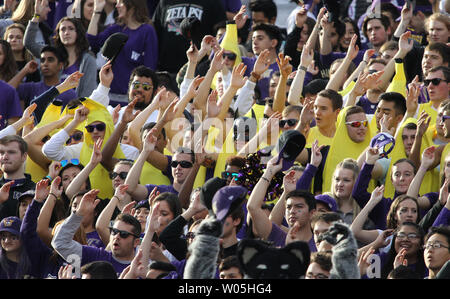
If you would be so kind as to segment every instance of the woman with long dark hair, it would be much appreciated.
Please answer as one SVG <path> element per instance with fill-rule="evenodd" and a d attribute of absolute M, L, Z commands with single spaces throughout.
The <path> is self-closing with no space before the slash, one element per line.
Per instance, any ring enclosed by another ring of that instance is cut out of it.
<path fill-rule="evenodd" d="M 86 38 L 84 27 L 79 19 L 65 17 L 60 20 L 56 26 L 52 42 L 55 47 L 60 48 L 64 48 L 68 55 L 68 62 L 64 69 L 61 79 L 62 81 L 69 75 L 77 71 L 81 72 L 83 75 L 76 90 L 78 97 L 88 97 L 97 86 L 97 69 L 94 55 L 89 50 L 89 43 Z M 37 22 L 33 19 L 27 27 L 24 42 L 25 47 L 31 51 L 35 57 L 39 57 L 43 46 L 34 42 L 38 27 Z"/>

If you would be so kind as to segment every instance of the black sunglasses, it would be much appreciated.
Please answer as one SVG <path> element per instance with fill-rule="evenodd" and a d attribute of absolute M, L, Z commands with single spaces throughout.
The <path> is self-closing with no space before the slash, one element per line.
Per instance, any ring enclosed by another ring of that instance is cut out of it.
<path fill-rule="evenodd" d="M 190 168 L 194 165 L 190 162 L 188 161 L 172 161 L 170 165 L 172 168 L 176 168 L 179 164 L 182 168 Z"/>
<path fill-rule="evenodd" d="M 224 59 L 227 58 L 230 60 L 235 60 L 237 56 L 236 54 L 232 53 L 223 53 L 223 57 Z"/>
<path fill-rule="evenodd" d="M 123 180 L 125 180 L 127 176 L 128 172 L 122 172 L 118 173 L 114 172 L 113 172 L 109 173 L 109 175 L 110 179 L 114 179 L 118 176 Z"/>
<path fill-rule="evenodd" d="M 290 127 L 295 125 L 298 121 L 297 119 L 289 119 L 285 120 L 281 120 L 279 121 L 279 125 L 282 129 L 286 124 Z"/>
<path fill-rule="evenodd" d="M 425 86 L 427 86 L 431 83 L 436 86 L 437 86 L 442 82 L 440 81 L 448 82 L 444 79 L 440 78 L 436 78 L 432 79 L 424 79 L 424 81 L 423 81 Z"/>
<path fill-rule="evenodd" d="M 111 234 L 114 236 L 118 234 L 119 234 L 120 238 L 125 239 L 129 237 L 131 235 L 137 238 L 140 238 L 140 236 L 138 236 L 132 233 L 125 231 L 121 230 L 111 227 L 109 227 L 110 231 L 110 235 Z"/>
<path fill-rule="evenodd" d="M 66 143 L 68 144 L 72 141 L 71 140 L 77 141 L 81 141 L 83 137 L 83 133 L 81 132 L 77 132 L 70 136 Z"/>
<path fill-rule="evenodd" d="M 90 133 L 91 133 L 95 130 L 93 129 L 97 129 L 97 131 L 101 132 L 105 130 L 106 126 L 106 124 L 104 123 L 98 123 L 100 124 L 92 125 L 85 126 L 86 130 Z"/>

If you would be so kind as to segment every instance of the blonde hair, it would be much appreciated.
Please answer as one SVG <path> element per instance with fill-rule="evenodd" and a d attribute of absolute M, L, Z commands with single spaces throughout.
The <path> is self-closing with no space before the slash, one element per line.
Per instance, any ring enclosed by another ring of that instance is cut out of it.
<path fill-rule="evenodd" d="M 450 32 L 450 17 L 442 13 L 439 12 L 435 13 L 434 13 L 427 18 L 424 25 L 425 26 L 425 30 L 428 34 L 430 22 L 433 21 L 438 21 L 446 25 L 448 31 L 449 30 Z"/>
<path fill-rule="evenodd" d="M 13 13 L 11 19 L 13 21 L 16 23 L 20 23 L 26 26 L 29 20 L 31 20 L 33 16 L 34 12 L 34 10 L 35 0 L 23 0 L 21 1 L 20 1 L 17 7 Z"/>
<path fill-rule="evenodd" d="M 357 163 L 357 161 L 351 158 L 347 158 L 343 160 L 337 165 L 333 174 L 332 183 L 332 189 L 331 187 L 332 192 L 328 195 L 331 195 L 336 201 L 339 208 L 345 200 L 350 200 L 352 204 L 353 210 L 353 219 L 358 215 L 361 210 L 360 206 L 357 203 L 355 199 L 351 196 L 347 199 L 342 199 L 337 197 L 334 192 L 335 180 L 335 174 L 338 170 L 339 169 L 347 169 L 352 171 L 353 173 L 353 178 L 354 182 L 355 182 L 359 174 L 360 169 Z"/>
<path fill-rule="evenodd" d="M 22 33 L 24 38 L 26 27 L 20 23 L 16 23 L 9 25 L 5 30 L 3 38 L 5 40 L 7 40 L 8 34 L 9 31 L 13 29 L 19 29 Z M 23 51 L 22 56 L 23 54 L 24 61 L 26 62 L 30 61 L 34 59 L 34 57 L 29 50 L 28 50 L 24 47 L 22 51 Z"/>

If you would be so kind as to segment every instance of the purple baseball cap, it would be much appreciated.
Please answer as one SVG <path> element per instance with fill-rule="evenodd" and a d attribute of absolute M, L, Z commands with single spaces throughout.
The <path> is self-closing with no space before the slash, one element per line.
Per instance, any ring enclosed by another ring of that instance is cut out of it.
<path fill-rule="evenodd" d="M 240 207 L 243 202 L 246 198 L 247 192 L 247 188 L 240 186 L 226 186 L 219 189 L 214 196 L 212 200 L 212 208 L 215 215 L 217 219 L 223 222 L 228 215 L 236 209 Z"/>
<path fill-rule="evenodd" d="M 0 222 L 0 232 L 1 232 L 5 231 L 15 235 L 18 236 L 20 235 L 20 229 L 22 221 L 17 217 L 13 216 L 5 218 Z"/>
<path fill-rule="evenodd" d="M 325 194 L 320 194 L 315 196 L 316 202 L 320 202 L 327 206 L 332 212 L 337 212 L 337 204 L 335 199 L 329 195 Z"/>
<path fill-rule="evenodd" d="M 376 147 L 382 150 L 382 153 L 379 155 L 382 157 L 387 157 L 390 152 L 392 151 L 395 145 L 395 138 L 391 135 L 387 133 L 382 132 L 373 137 L 371 141 L 370 145 L 372 148 Z M 388 145 L 391 144 L 391 146 Z"/>
<path fill-rule="evenodd" d="M 292 167 L 298 155 L 301 153 L 305 146 L 306 140 L 303 134 L 296 130 L 287 130 L 281 134 L 278 140 L 277 147 L 278 153 L 278 158 L 277 163 L 279 163 L 280 159 L 283 158 L 283 166 L 281 171 L 285 171 Z"/>

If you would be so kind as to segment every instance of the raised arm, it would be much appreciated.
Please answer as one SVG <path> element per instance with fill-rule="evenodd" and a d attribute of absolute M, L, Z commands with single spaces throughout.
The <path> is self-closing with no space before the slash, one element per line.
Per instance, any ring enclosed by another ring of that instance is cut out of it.
<path fill-rule="evenodd" d="M 107 1 L 103 0 L 95 0 L 94 3 L 94 12 L 92 15 L 89 25 L 87 29 L 87 33 L 94 36 L 98 34 L 98 24 L 100 19 L 101 13 L 97 13 L 102 11 Z"/>
<path fill-rule="evenodd" d="M 270 221 L 276 224 L 280 227 L 287 232 L 289 228 L 281 226 L 284 218 L 286 202 L 286 195 L 290 192 L 296 189 L 295 170 L 291 170 L 290 172 L 286 174 L 283 178 L 283 192 L 279 199 L 276 203 L 271 212 L 269 216 Z"/>
<path fill-rule="evenodd" d="M 308 66 L 310 65 L 314 58 L 314 51 L 312 47 L 307 43 L 303 48 L 300 59 L 300 64 L 294 78 L 289 90 L 288 101 L 289 105 L 301 105 L 301 101 L 300 101 L 302 93 L 303 88 L 304 80 Z"/>
<path fill-rule="evenodd" d="M 60 187 L 61 179 L 58 175 L 51 183 L 50 190 L 48 190 L 48 186 L 49 180 L 47 179 L 39 181 L 36 186 L 35 196 L 34 200 L 44 204 L 39 214 L 36 231 L 40 238 L 47 246 L 51 247 L 51 242 L 53 237 L 52 233 L 52 228 L 50 227 L 50 223 L 54 207 L 55 207 L 57 200 L 61 200 L 62 186 Z"/>
<path fill-rule="evenodd" d="M 107 141 L 101 152 L 101 163 L 104 168 L 109 171 L 113 170 L 114 166 L 119 160 L 113 156 L 118 146 L 120 146 L 119 140 L 123 134 L 127 129 L 129 123 L 134 120 L 140 111 L 133 112 L 135 104 L 137 103 L 137 99 L 135 99 L 130 103 L 129 103 L 125 109 L 121 119 L 115 127 L 113 132 Z"/>
<path fill-rule="evenodd" d="M 371 211 L 373 210 L 376 205 L 378 205 L 383 198 L 384 186 L 376 187 L 372 193 L 369 200 L 362 210 L 358 214 L 353 221 L 351 225 L 351 229 L 355 236 L 355 238 L 364 243 L 370 243 L 374 241 L 379 235 L 377 230 L 364 230 L 363 228 L 364 224 L 367 220 Z"/>
<path fill-rule="evenodd" d="M 66 190 L 66 194 L 68 198 L 72 198 L 76 193 L 80 191 L 83 184 L 88 178 L 90 174 L 94 169 L 99 164 L 102 159 L 101 147 L 104 139 L 98 139 L 95 143 L 93 147 L 91 158 L 88 163 L 84 167 L 81 172 L 76 175 L 76 176 L 69 185 Z"/>
<path fill-rule="evenodd" d="M 290 63 L 291 57 L 285 56 L 281 53 L 279 53 L 277 60 L 276 59 L 280 72 L 280 78 L 276 88 L 274 98 L 272 110 L 282 113 L 285 107 L 286 97 L 286 84 L 289 76 L 292 72 L 292 66 Z"/>
<path fill-rule="evenodd" d="M 97 219 L 95 226 L 95 228 L 99 236 L 103 243 L 107 246 L 110 240 L 110 235 L 109 226 L 112 219 L 113 214 L 116 208 L 120 202 L 123 202 L 126 196 L 126 190 L 129 186 L 121 184 L 121 185 L 117 187 L 114 194 L 106 206 L 102 211 Z"/>
<path fill-rule="evenodd" d="M 128 185 L 127 193 L 131 195 L 134 200 L 139 201 L 146 199 L 149 193 L 147 189 L 144 185 L 138 184 L 141 174 L 143 166 L 146 160 L 148 155 L 153 151 L 156 144 L 157 138 L 155 135 L 156 129 L 154 128 L 149 131 L 145 137 L 144 142 L 143 148 L 138 158 L 133 165 L 130 170 L 124 183 L 124 184 Z"/>
<path fill-rule="evenodd" d="M 40 43 L 36 43 L 36 37 L 39 31 L 40 31 L 39 26 L 39 22 L 42 20 L 38 17 L 41 16 L 47 8 L 48 4 L 48 0 L 36 0 L 34 4 L 34 14 L 32 18 L 28 23 L 24 36 L 23 40 L 25 48 L 29 50 L 33 55 L 35 57 L 40 57 L 40 53 L 42 49 L 45 45 Z"/>
<path fill-rule="evenodd" d="M 263 239 L 267 239 L 270 234 L 272 230 L 272 223 L 262 207 L 264 200 L 265 195 L 272 179 L 278 171 L 280 171 L 282 167 L 282 160 L 280 160 L 278 164 L 275 164 L 279 156 L 275 156 L 268 162 L 267 167 L 264 173 L 255 186 L 248 200 L 247 207 L 248 212 L 253 222 L 253 228 L 254 234 Z"/>
<path fill-rule="evenodd" d="M 66 260 L 71 260 L 71 255 L 75 255 L 82 259 L 82 245 L 73 239 L 74 234 L 79 227 L 84 216 L 93 212 L 100 201 L 97 197 L 99 190 L 97 189 L 92 189 L 83 196 L 75 212 L 70 215 L 61 225 L 59 229 L 56 233 L 51 243 L 56 252 L 63 258 Z"/>

